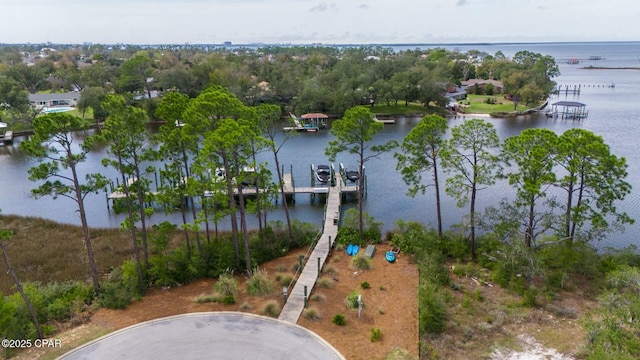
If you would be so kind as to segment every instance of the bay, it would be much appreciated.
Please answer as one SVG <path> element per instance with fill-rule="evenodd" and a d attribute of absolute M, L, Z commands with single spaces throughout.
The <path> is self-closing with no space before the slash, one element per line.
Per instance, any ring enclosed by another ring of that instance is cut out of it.
<path fill-rule="evenodd" d="M 609 68 L 640 67 L 640 42 L 596 43 L 483 44 L 417 45 L 392 46 L 397 51 L 409 49 L 442 47 L 458 51 L 479 50 L 492 55 L 499 51 L 509 57 L 522 50 L 553 56 L 559 64 L 561 75 L 554 80 L 562 86 L 580 86 L 580 95 L 567 94 L 557 95 L 550 99 L 551 103 L 561 100 L 579 101 L 587 105 L 589 116 L 581 121 L 548 118 L 542 114 L 507 119 L 482 117 L 494 125 L 501 139 L 518 134 L 526 128 L 546 127 L 559 134 L 570 128 L 585 128 L 603 137 L 613 153 L 626 158 L 629 166 L 627 181 L 633 185 L 633 191 L 619 206 L 619 210 L 627 212 L 633 219 L 640 220 L 640 176 L 638 146 L 640 135 L 640 69 L 588 69 L 584 67 L 593 66 Z M 412 198 L 406 196 L 406 187 L 396 169 L 392 153 L 383 155 L 366 163 L 367 194 L 364 209 L 384 224 L 383 231 L 391 230 L 397 219 L 420 221 L 428 225 L 435 225 L 435 207 L 432 192 Z M 28 169 L 36 163 L 18 152 L 19 138 L 14 145 L 0 146 L 0 207 L 2 213 L 41 217 L 64 223 L 80 224 L 73 201 L 62 198 L 55 200 L 50 198 L 34 199 L 29 192 L 36 184 L 28 180 Z M 327 131 L 300 134 L 287 142 L 279 155 L 287 173 L 292 171 L 297 185 L 308 186 L 311 181 L 310 165 L 329 163 L 323 151 L 332 137 Z M 107 209 L 106 194 L 100 193 L 87 196 L 88 220 L 91 227 L 119 227 L 124 216 Z M 321 225 L 323 214 L 323 200 L 305 195 L 297 195 L 295 204 L 291 208 L 293 218 Z M 381 143 L 393 139 L 400 141 L 420 119 L 415 117 L 396 117 L 396 124 L 386 125 L 375 141 Z M 598 248 L 613 247 L 619 248 L 635 243 L 640 235 L 640 223 L 626 226 L 624 231 L 610 234 L 606 239 L 595 244 Z M 513 196 L 513 190 L 502 183 L 479 193 L 479 209 L 496 204 L 501 198 Z M 106 156 L 106 148 L 100 148 L 91 153 L 82 169 L 83 173 L 100 172 L 114 180 L 118 175 L 111 169 L 102 167 L 100 160 Z M 444 224 L 446 228 L 460 222 L 467 212 L 467 208 L 457 208 L 451 198 L 445 195 L 443 207 Z M 153 223 L 169 220 L 176 223 L 181 223 L 178 214 L 163 214 L 159 212 L 151 218 Z M 357 166 L 355 157 L 342 153 L 333 164 L 353 167 Z M 278 208 L 269 216 L 270 220 L 284 220 L 284 213 Z M 461 124 L 468 117 L 448 118 L 450 127 Z M 259 157 L 273 165 L 272 156 L 264 153 Z M 219 224 L 220 228 L 228 228 L 227 222 L 224 218 Z M 568 64 L 567 59 L 579 59 L 579 64 Z M 347 202 L 343 208 L 356 206 L 354 202 Z M 258 226 L 253 219 L 249 226 Z"/>

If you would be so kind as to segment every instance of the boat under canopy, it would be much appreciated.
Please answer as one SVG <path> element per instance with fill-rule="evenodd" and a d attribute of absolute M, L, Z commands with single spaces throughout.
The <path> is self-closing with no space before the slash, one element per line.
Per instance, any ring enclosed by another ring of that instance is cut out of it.
<path fill-rule="evenodd" d="M 568 119 L 582 119 L 588 117 L 588 110 L 586 110 L 586 104 L 578 102 L 572 101 L 560 101 L 552 104 L 552 108 L 547 112 L 547 116 L 555 118 Z"/>
<path fill-rule="evenodd" d="M 328 115 L 321 113 L 306 113 L 308 114 L 304 114 L 300 117 L 302 118 L 305 125 L 315 126 L 316 127 L 322 129 L 322 128 L 326 128 L 327 124 Z"/>

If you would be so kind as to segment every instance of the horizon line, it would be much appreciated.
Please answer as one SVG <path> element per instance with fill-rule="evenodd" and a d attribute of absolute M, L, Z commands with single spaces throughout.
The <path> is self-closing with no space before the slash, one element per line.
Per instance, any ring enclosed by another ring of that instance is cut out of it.
<path fill-rule="evenodd" d="M 79 43 L 49 42 L 51 41 L 35 43 L 30 42 L 18 43 L 8 43 L 0 42 L 0 46 L 35 45 L 116 45 L 139 46 L 211 46 L 222 47 L 229 46 L 234 47 L 277 46 L 391 46 L 405 46 L 430 45 L 441 46 L 460 45 L 464 46 L 473 45 L 481 46 L 504 45 L 549 44 L 559 44 L 614 43 L 640 43 L 640 40 L 597 40 L 595 41 L 521 41 L 489 42 L 485 41 L 479 42 L 404 42 L 394 43 L 382 42 L 378 43 L 374 42 L 364 43 L 325 43 L 321 42 L 301 43 L 290 42 L 280 43 L 275 42 L 273 43 L 253 42 L 245 43 L 234 43 L 230 41 L 221 43 L 193 43 L 189 42 L 179 43 L 128 43 L 120 42 L 114 43 L 86 42 Z"/>

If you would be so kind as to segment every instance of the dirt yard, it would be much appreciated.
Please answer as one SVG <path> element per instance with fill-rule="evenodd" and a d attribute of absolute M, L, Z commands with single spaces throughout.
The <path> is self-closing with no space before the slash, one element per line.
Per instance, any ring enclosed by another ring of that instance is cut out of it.
<path fill-rule="evenodd" d="M 343 251 L 334 251 L 323 268 L 323 274 L 310 296 L 309 306 L 299 319 L 298 324 L 314 332 L 329 342 L 349 360 L 387 359 L 398 360 L 414 360 L 418 358 L 418 311 L 417 307 L 418 271 L 408 256 L 400 254 L 396 263 L 390 264 L 383 258 L 390 245 L 377 245 L 370 270 L 358 271 L 350 265 L 351 258 Z M 479 359 L 508 360 L 523 359 L 574 359 L 584 341 L 584 330 L 581 324 L 584 314 L 593 310 L 597 303 L 584 293 L 585 288 L 575 287 L 569 292 L 562 292 L 549 304 L 541 298 L 541 304 L 534 308 L 522 307 L 522 298 L 500 287 L 482 283 L 468 276 L 449 273 L 458 290 L 449 289 L 447 332 L 424 340 L 426 358 L 454 360 Z M 275 282 L 273 294 L 267 297 L 247 297 L 244 277 L 238 276 L 240 292 L 232 306 L 215 303 L 198 303 L 193 300 L 202 295 L 214 293 L 214 279 L 199 280 L 187 285 L 168 289 L 151 289 L 143 299 L 122 310 L 100 309 L 94 312 L 86 311 L 69 329 L 54 336 L 62 342 L 63 348 L 38 351 L 34 349 L 18 354 L 15 359 L 53 359 L 82 344 L 116 330 L 144 321 L 183 313 L 217 311 L 240 311 L 264 315 L 263 310 L 267 302 L 277 302 L 281 308 L 283 303 L 282 288 L 277 279 L 292 275 L 299 256 L 306 254 L 306 249 L 301 249 L 261 266 Z M 365 306 L 360 320 L 357 310 L 348 309 L 345 303 L 346 295 L 357 290 L 362 296 Z M 338 326 L 331 322 L 336 314 L 343 314 L 346 322 L 344 326 Z M 372 329 L 380 329 L 380 338 L 372 342 Z M 318 316 L 312 320 L 307 315 L 312 312 Z M 369 285 L 366 290 L 362 286 L 365 282 Z"/>
<path fill-rule="evenodd" d="M 301 317 L 297 324 L 313 331 L 328 341 L 349 360 L 366 359 L 383 359 L 391 352 L 401 349 L 411 354 L 414 359 L 418 356 L 417 297 L 418 276 L 416 267 L 401 253 L 395 264 L 389 264 L 384 258 L 384 252 L 389 249 L 389 245 L 378 245 L 372 261 L 372 270 L 358 271 L 349 266 L 351 258 L 343 251 L 334 251 L 323 268 L 324 286 L 317 286 L 310 297 L 309 308 L 314 310 L 320 317 L 314 321 Z M 132 303 L 127 309 L 121 310 L 100 309 L 94 312 L 88 321 L 55 336 L 62 341 L 63 348 L 38 352 L 34 349 L 18 355 L 15 359 L 54 358 L 86 341 L 143 321 L 184 313 L 214 311 L 241 311 L 263 315 L 262 310 L 267 301 L 274 300 L 283 305 L 282 287 L 276 282 L 274 294 L 268 297 L 251 297 L 246 294 L 244 277 L 238 276 L 240 292 L 234 305 L 224 305 L 217 303 L 197 303 L 193 300 L 201 295 L 213 293 L 214 279 L 199 280 L 184 286 L 167 289 L 150 289 L 142 300 Z M 303 255 L 307 249 L 290 252 L 287 256 L 260 266 L 275 280 L 280 275 L 293 274 L 292 268 L 297 264 L 299 255 Z M 357 289 L 362 295 L 365 306 L 360 320 L 357 310 L 346 309 L 345 296 Z M 335 314 L 344 314 L 346 321 L 345 326 L 337 326 L 331 322 Z M 381 336 L 379 340 L 371 342 L 371 332 L 372 328 L 379 328 Z M 361 284 L 365 281 L 371 286 L 367 289 L 362 289 Z"/>

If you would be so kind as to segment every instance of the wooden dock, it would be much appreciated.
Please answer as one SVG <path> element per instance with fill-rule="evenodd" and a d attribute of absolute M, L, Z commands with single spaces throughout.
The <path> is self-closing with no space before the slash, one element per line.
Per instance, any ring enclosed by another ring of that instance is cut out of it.
<path fill-rule="evenodd" d="M 319 186 L 299 187 L 294 186 L 292 175 L 293 174 L 287 173 L 283 175 L 283 185 L 284 195 L 306 194 L 326 194 L 330 193 L 330 186 L 326 185 Z M 342 184 L 341 189 L 341 193 L 355 193 L 358 189 L 357 185 L 346 186 L 337 172 L 336 173 L 336 183 Z M 243 195 L 255 195 L 258 190 L 254 187 L 243 187 Z M 237 189 L 234 190 L 237 196 Z M 261 193 L 264 190 L 260 190 Z"/>
<path fill-rule="evenodd" d="M 13 131 L 7 131 L 3 134 L 0 134 L 0 141 L 2 141 L 4 143 L 9 144 L 13 143 Z"/>
<path fill-rule="evenodd" d="M 283 189 L 285 195 L 306 194 L 328 194 L 331 188 L 327 185 L 320 186 L 298 187 L 294 186 L 293 177 L 291 173 L 285 173 L 283 176 L 283 181 L 284 185 Z M 341 193 L 355 193 L 359 190 L 357 185 L 345 185 L 338 173 L 336 171 L 336 182 L 341 184 Z M 119 185 L 107 195 L 107 201 L 112 200 L 112 201 L 125 198 L 125 195 Z M 259 190 L 261 194 L 264 190 L 253 187 L 243 187 L 243 195 L 248 196 L 255 196 Z M 212 191 L 205 191 L 203 195 L 206 197 L 214 196 Z M 131 177 L 128 181 L 128 186 L 131 187 L 136 180 Z M 234 193 L 238 195 L 238 189 L 234 187 Z M 157 195 L 157 191 L 151 191 L 151 195 Z"/>
<path fill-rule="evenodd" d="M 323 232 L 308 258 L 294 286 L 287 295 L 287 299 L 278 319 L 292 324 L 296 324 L 307 302 L 311 292 L 320 274 L 326 260 L 335 242 L 338 231 L 338 226 L 340 218 L 340 212 L 342 192 L 346 190 L 339 172 L 336 172 L 336 186 L 328 187 L 328 192 L 324 220 Z"/>

